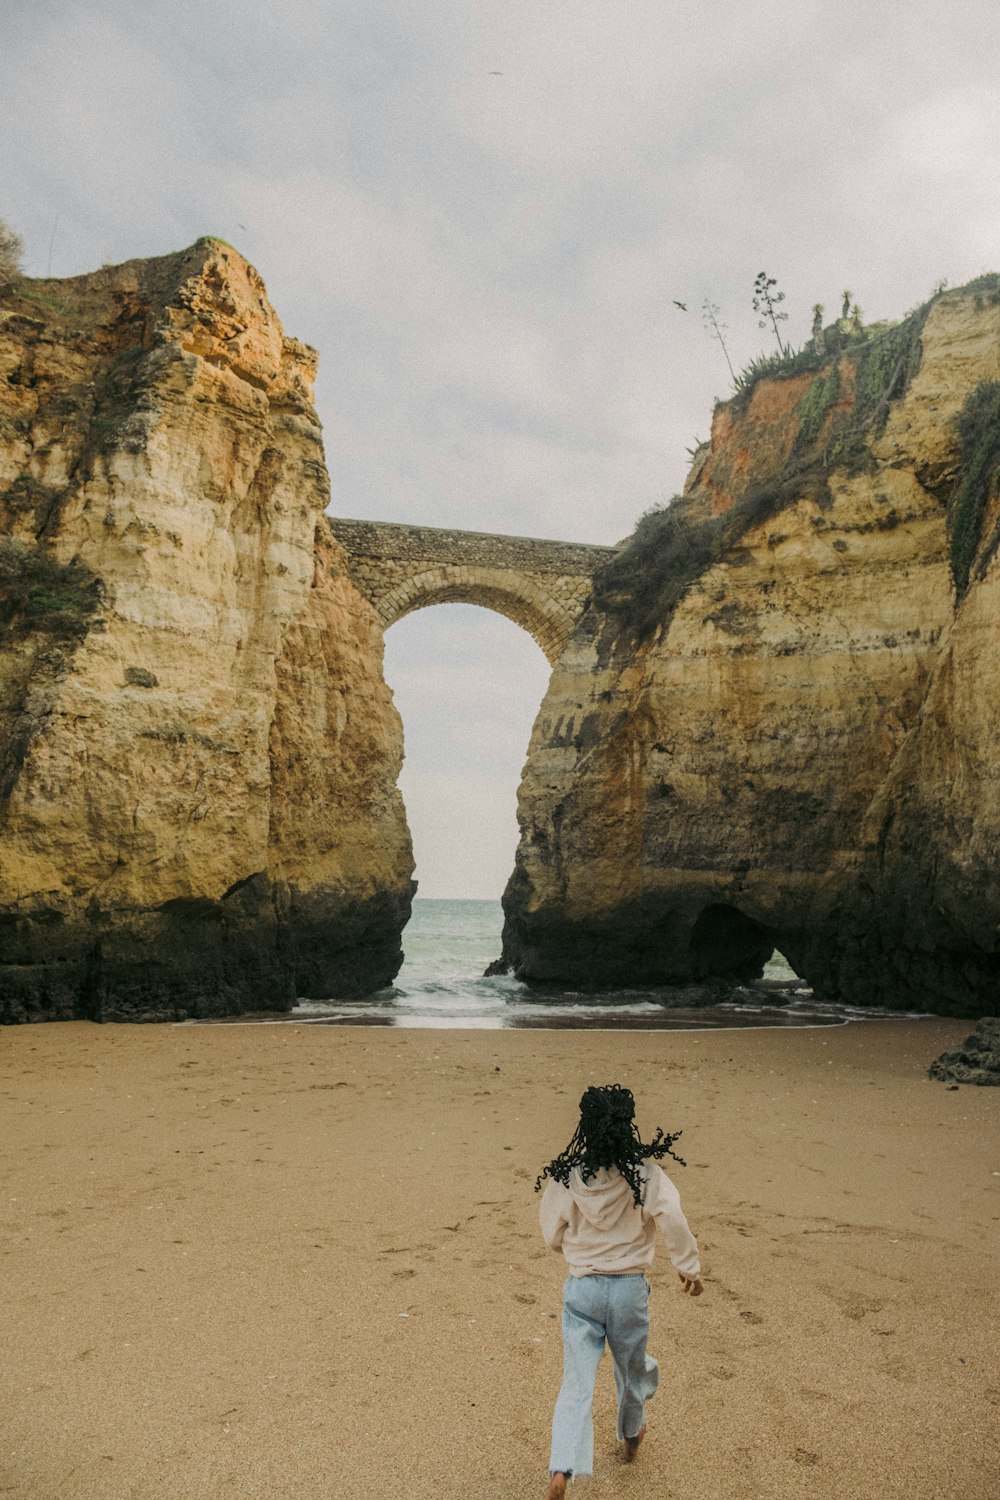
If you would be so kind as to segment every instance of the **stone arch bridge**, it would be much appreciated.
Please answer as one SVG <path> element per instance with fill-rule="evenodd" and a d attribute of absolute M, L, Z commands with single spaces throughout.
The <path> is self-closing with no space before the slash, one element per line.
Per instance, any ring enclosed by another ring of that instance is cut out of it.
<path fill-rule="evenodd" d="M 564 646 L 590 594 L 594 571 L 614 555 L 616 548 L 494 534 L 327 517 L 332 534 L 347 552 L 352 581 L 374 606 L 386 629 L 409 612 L 440 602 L 460 602 L 480 605 L 497 611 L 529 631 L 552 664 Z"/>

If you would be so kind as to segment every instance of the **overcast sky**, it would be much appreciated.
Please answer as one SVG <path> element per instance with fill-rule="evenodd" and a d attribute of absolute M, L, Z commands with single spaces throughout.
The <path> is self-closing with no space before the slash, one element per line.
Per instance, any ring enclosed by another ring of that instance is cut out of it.
<path fill-rule="evenodd" d="M 834 315 L 848 286 L 870 320 L 903 315 L 945 277 L 954 285 L 1000 265 L 1000 9 L 993 0 L 821 2 L 785 0 L 269 0 L 6 0 L 0 11 L 0 214 L 24 235 L 29 273 L 63 275 L 180 248 L 209 232 L 231 241 L 260 269 L 287 331 L 321 350 L 317 393 L 337 514 L 607 543 L 626 535 L 638 514 L 681 488 L 690 445 L 708 434 L 713 400 L 728 393 L 728 371 L 699 314 L 706 296 L 719 305 L 736 367 L 770 345 L 749 307 L 754 277 L 764 267 L 786 292 L 787 334 L 801 344 L 818 300 Z M 442 606 L 402 620 L 387 636 L 388 669 L 408 735 L 405 779 L 423 895 L 498 895 L 512 864 L 515 786 L 547 672 L 539 648 L 510 622 L 470 607 Z"/>

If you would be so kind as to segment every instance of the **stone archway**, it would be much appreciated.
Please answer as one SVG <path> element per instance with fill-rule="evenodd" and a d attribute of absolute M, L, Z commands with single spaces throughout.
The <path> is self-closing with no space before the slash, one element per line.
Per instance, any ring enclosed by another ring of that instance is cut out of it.
<path fill-rule="evenodd" d="M 614 548 L 481 533 L 328 518 L 332 534 L 345 549 L 353 582 L 374 606 L 385 628 L 415 610 L 438 603 L 455 602 L 479 605 L 500 613 L 528 630 L 552 664 L 566 643 L 590 594 L 594 570 L 614 554 Z"/>
<path fill-rule="evenodd" d="M 435 604 L 453 602 L 479 605 L 496 611 L 524 628 L 536 641 L 550 662 L 554 661 L 568 638 L 579 613 L 556 601 L 529 577 L 506 574 L 503 570 L 439 565 L 416 574 L 384 601 L 379 611 L 387 627 L 415 610 Z"/>

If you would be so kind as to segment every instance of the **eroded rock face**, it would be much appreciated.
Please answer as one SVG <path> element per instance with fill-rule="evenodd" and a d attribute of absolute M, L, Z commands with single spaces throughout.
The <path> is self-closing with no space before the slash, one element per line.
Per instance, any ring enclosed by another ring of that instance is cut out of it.
<path fill-rule="evenodd" d="M 201 241 L 189 251 L 65 281 L 23 283 L 0 296 L 0 613 L 0 1019 L 155 1019 L 290 1006 L 295 995 L 358 994 L 389 981 L 400 964 L 399 933 L 410 907 L 412 860 L 396 779 L 402 755 L 400 724 L 381 674 L 381 632 L 371 607 L 353 589 L 322 517 L 329 496 L 318 422 L 311 402 L 314 352 L 284 335 L 255 270 L 219 241 Z"/>
<path fill-rule="evenodd" d="M 916 325 L 864 354 L 848 349 L 819 372 L 758 383 L 749 399 L 717 410 L 710 449 L 697 457 L 680 513 L 705 561 L 675 587 L 654 556 L 657 546 L 685 551 L 653 528 L 649 536 L 653 604 L 636 609 L 645 562 L 602 588 L 558 664 L 535 728 L 518 803 L 522 837 L 506 900 L 505 959 L 523 979 L 595 987 L 753 977 L 776 945 L 824 998 L 970 1015 L 1000 1010 L 1000 755 L 1000 595 L 995 482 L 979 511 L 968 590 L 958 598 L 953 574 L 955 498 L 963 479 L 958 420 L 973 393 L 1000 380 L 1000 292 L 988 285 L 941 295 Z"/>

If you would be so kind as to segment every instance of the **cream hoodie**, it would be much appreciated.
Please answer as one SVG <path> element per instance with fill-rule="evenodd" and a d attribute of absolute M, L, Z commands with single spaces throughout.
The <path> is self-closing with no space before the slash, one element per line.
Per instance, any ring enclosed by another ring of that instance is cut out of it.
<path fill-rule="evenodd" d="M 687 1278 L 701 1274 L 697 1244 L 682 1213 L 678 1190 L 656 1162 L 647 1159 L 641 1166 L 645 1185 L 642 1204 L 635 1205 L 629 1184 L 616 1168 L 600 1169 L 584 1182 L 577 1167 L 572 1170 L 568 1186 L 549 1180 L 540 1203 L 541 1230 L 548 1247 L 563 1252 L 573 1277 L 646 1270 L 654 1260 L 656 1227 L 662 1232 L 673 1266 Z"/>

